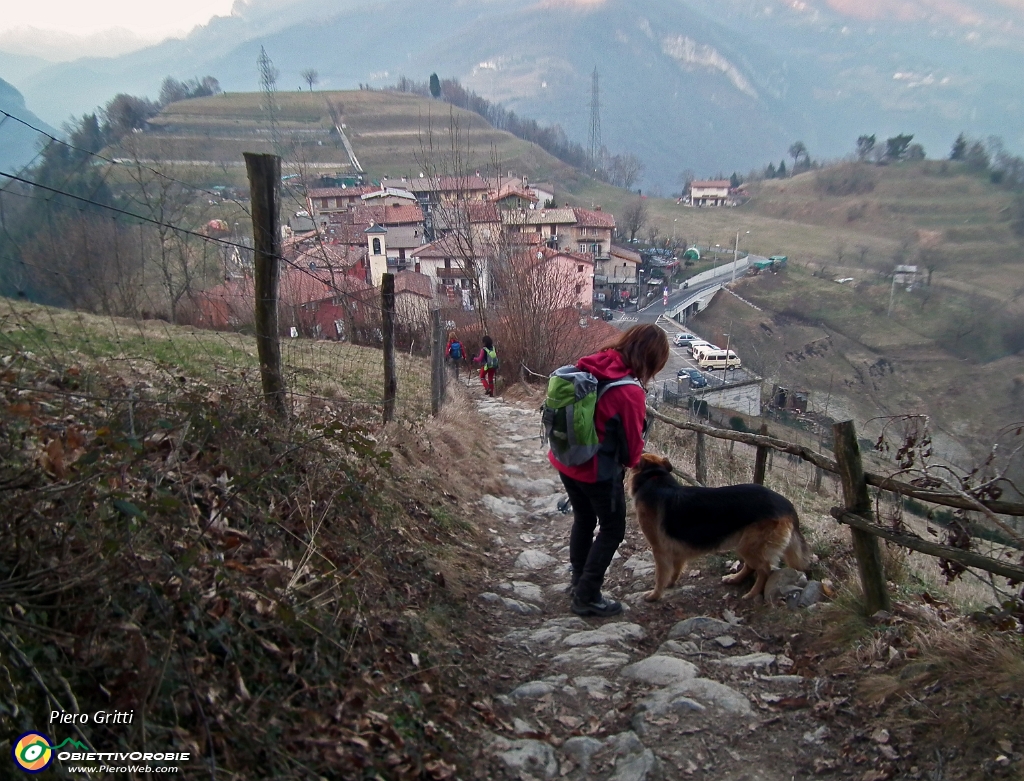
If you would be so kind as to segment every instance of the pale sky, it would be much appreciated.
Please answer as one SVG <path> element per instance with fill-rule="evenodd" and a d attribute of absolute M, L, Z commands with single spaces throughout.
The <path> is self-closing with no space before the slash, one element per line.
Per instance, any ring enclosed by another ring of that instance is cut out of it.
<path fill-rule="evenodd" d="M 0 15 L 0 32 L 16 28 L 31 27 L 86 35 L 115 27 L 125 28 L 147 38 L 164 37 L 185 32 L 217 15 L 224 16 L 230 13 L 233 0 L 24 0 L 3 0 Z"/>

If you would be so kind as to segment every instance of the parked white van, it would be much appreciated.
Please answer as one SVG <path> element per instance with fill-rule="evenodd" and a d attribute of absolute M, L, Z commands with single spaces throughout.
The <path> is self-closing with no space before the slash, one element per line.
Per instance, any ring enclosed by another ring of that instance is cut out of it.
<path fill-rule="evenodd" d="M 720 348 L 708 342 L 702 340 L 697 342 L 691 343 L 689 347 L 691 356 L 695 359 L 699 359 L 704 352 L 711 351 L 718 351 Z"/>
<path fill-rule="evenodd" d="M 706 370 L 723 369 L 735 369 L 741 367 L 741 359 L 731 350 L 711 350 L 702 352 L 698 358 L 698 364 L 701 368 Z"/>

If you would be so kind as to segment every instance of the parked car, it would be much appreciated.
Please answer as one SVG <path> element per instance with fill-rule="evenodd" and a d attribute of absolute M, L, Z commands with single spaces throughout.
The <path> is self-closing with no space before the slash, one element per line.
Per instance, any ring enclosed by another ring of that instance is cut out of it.
<path fill-rule="evenodd" d="M 713 349 L 717 350 L 718 348 L 705 340 L 695 339 L 697 340 L 690 341 L 687 346 L 692 357 L 697 357 L 700 350 L 709 349 Z"/>
<path fill-rule="evenodd" d="M 700 341 L 699 338 L 692 334 L 683 332 L 684 333 L 677 333 L 674 337 L 674 342 L 675 346 L 685 346 L 694 341 Z"/>
<path fill-rule="evenodd" d="M 609 321 L 613 320 L 614 314 L 612 310 L 608 309 L 602 309 L 599 314 L 600 318 L 605 321 Z"/>
<path fill-rule="evenodd" d="M 688 379 L 690 388 L 702 388 L 708 386 L 708 381 L 698 369 L 682 368 L 677 371 L 677 379 L 681 380 Z"/>

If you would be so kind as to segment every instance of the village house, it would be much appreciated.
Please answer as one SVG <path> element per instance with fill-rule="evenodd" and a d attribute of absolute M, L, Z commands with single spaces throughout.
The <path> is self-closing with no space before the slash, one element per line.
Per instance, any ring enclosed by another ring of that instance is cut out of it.
<path fill-rule="evenodd" d="M 378 291 L 365 282 L 349 277 L 336 280 L 330 295 L 303 303 L 296 313 L 301 334 L 308 337 L 366 344 L 376 344 L 376 334 L 380 321 L 380 307 Z"/>
<path fill-rule="evenodd" d="M 307 210 L 314 222 L 318 225 L 325 226 L 330 222 L 331 215 L 347 212 L 354 204 L 360 203 L 363 195 L 381 190 L 379 186 L 366 185 L 353 187 L 330 187 L 308 188 L 306 195 Z"/>
<path fill-rule="evenodd" d="M 564 286 L 565 295 L 568 303 L 581 310 L 591 310 L 594 293 L 594 261 L 591 255 L 540 247 L 530 252 L 535 252 L 534 258 L 547 264 L 553 271 L 552 278 Z"/>
<path fill-rule="evenodd" d="M 729 199 L 730 180 L 715 180 L 701 181 L 697 180 L 690 183 L 690 205 L 699 207 L 708 206 L 725 206 Z"/>
<path fill-rule="evenodd" d="M 559 209 L 508 210 L 502 212 L 501 217 L 505 230 L 511 234 L 535 234 L 541 243 L 549 248 L 571 250 L 573 235 L 570 229 L 576 223 L 576 216 L 570 207 Z"/>
<path fill-rule="evenodd" d="M 424 274 L 411 271 L 400 271 L 395 276 L 395 310 L 398 327 L 413 331 L 427 331 L 430 321 L 430 311 L 435 299 L 432 280 Z"/>
<path fill-rule="evenodd" d="M 349 215 L 355 232 L 364 231 L 374 224 L 384 227 L 387 232 L 387 260 L 391 272 L 407 269 L 407 257 L 411 251 L 425 243 L 423 219 L 423 213 L 418 203 L 406 203 L 394 207 L 385 203 L 354 206 Z"/>
<path fill-rule="evenodd" d="M 595 260 L 607 258 L 616 224 L 614 216 L 604 211 L 599 206 L 592 210 L 574 207 L 571 210 L 574 217 L 574 221 L 570 228 L 572 249 L 580 253 L 588 253 L 594 256 Z"/>
<path fill-rule="evenodd" d="M 504 183 L 488 193 L 488 200 L 504 210 L 512 209 L 519 210 L 535 208 L 539 198 L 526 186 L 518 180 L 512 180 Z"/>
<path fill-rule="evenodd" d="M 594 292 L 594 300 L 603 304 L 607 307 L 613 308 L 635 295 L 637 290 L 638 273 L 642 260 L 640 254 L 628 248 L 612 245 L 606 258 L 595 259 Z"/>

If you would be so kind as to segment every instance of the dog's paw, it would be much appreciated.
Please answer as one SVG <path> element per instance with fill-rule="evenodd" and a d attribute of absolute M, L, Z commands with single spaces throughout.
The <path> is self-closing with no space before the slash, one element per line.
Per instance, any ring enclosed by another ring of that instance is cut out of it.
<path fill-rule="evenodd" d="M 652 602 L 656 601 L 660 599 L 661 594 L 658 590 L 653 590 L 644 595 L 644 600 L 648 602 Z"/>
<path fill-rule="evenodd" d="M 723 576 L 721 580 L 722 583 L 728 585 L 733 585 L 738 583 L 742 581 L 746 576 L 745 574 L 741 575 L 741 573 L 737 573 L 731 575 Z"/>

